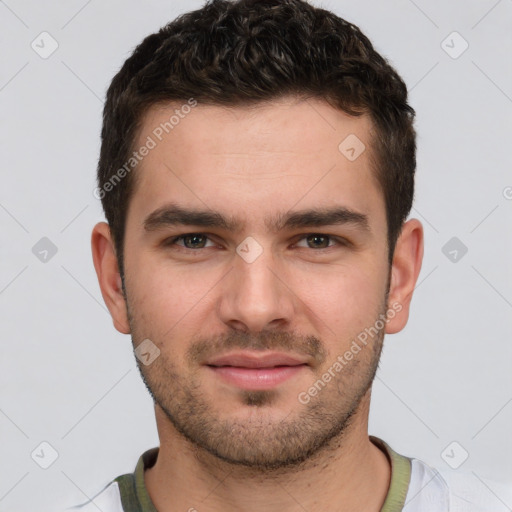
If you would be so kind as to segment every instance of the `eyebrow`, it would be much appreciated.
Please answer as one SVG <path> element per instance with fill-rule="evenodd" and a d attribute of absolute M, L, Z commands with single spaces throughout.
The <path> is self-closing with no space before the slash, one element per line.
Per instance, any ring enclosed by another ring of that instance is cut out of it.
<path fill-rule="evenodd" d="M 265 220 L 266 227 L 272 232 L 277 232 L 286 229 L 317 227 L 332 225 L 350 225 L 370 233 L 370 227 L 367 215 L 341 206 L 332 207 L 316 209 L 308 209 L 281 214 Z M 144 230 L 149 232 L 170 226 L 198 226 L 204 228 L 218 228 L 234 232 L 243 230 L 245 223 L 231 216 L 225 216 L 216 211 L 187 208 L 171 203 L 156 210 L 147 216 L 143 222 Z"/>

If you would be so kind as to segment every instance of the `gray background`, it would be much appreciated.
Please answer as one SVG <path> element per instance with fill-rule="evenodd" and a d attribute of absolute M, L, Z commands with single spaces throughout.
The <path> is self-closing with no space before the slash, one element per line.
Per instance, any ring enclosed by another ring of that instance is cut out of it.
<path fill-rule="evenodd" d="M 93 197 L 103 97 L 110 80 L 140 40 L 182 12 L 202 5 L 199 1 L 71 0 L 66 2 L 9 0 L 0 4 L 0 101 L 1 115 L 0 262 L 0 318 L 3 337 L 0 349 L 0 511 L 54 510 L 87 500 L 115 476 L 132 471 L 141 452 L 158 444 L 152 402 L 139 376 L 129 338 L 116 332 L 102 300 L 91 259 L 90 236 L 92 225 L 103 218 L 99 202 Z M 351 1 L 330 0 L 315 4 L 331 9 L 360 27 L 403 76 L 411 91 L 410 102 L 417 112 L 418 146 L 417 193 L 413 213 L 425 226 L 426 252 L 409 323 L 404 332 L 388 337 L 374 389 L 369 432 L 384 439 L 396 450 L 447 470 L 469 454 L 458 470 L 473 474 L 475 485 L 495 492 L 486 479 L 511 481 L 512 359 L 512 176 L 510 170 L 512 110 L 512 0 L 446 1 L 437 0 Z M 45 60 L 30 46 L 34 40 L 39 52 L 52 49 L 44 30 L 58 42 L 58 49 Z M 46 236 L 57 247 L 57 254 L 43 253 Z M 39 467 L 52 461 L 46 441 L 59 455 L 48 469 Z M 512 509 L 496 495 L 496 511 Z M 453 236 L 459 240 L 443 249 Z"/>

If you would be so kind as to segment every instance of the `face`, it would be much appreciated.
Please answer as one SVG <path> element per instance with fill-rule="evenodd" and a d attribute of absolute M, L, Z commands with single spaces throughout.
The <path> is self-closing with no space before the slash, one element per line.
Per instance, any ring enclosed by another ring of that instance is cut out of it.
<path fill-rule="evenodd" d="M 319 100 L 300 101 L 290 98 L 251 108 L 231 108 L 197 105 L 167 133 L 154 130 L 170 119 L 177 106 L 154 108 L 146 115 L 136 148 L 147 143 L 149 137 L 156 143 L 136 169 L 137 180 L 127 216 L 124 253 L 126 299 L 130 329 L 135 348 L 145 339 L 150 353 L 160 354 L 149 364 L 138 363 L 146 385 L 170 424 L 193 444 L 223 460 L 265 470 L 297 464 L 319 451 L 332 439 L 344 433 L 369 398 L 369 391 L 377 365 L 383 338 L 388 289 L 387 232 L 384 198 L 370 166 L 370 122 L 366 117 L 352 118 Z M 339 144 L 352 133 L 367 147 L 354 161 L 354 152 Z M 366 345 L 360 340 L 366 331 Z"/>

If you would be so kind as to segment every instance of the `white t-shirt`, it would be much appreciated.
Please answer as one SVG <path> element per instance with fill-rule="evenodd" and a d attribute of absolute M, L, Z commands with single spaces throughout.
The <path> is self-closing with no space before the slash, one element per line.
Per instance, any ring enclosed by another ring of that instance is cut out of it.
<path fill-rule="evenodd" d="M 435 469 L 418 459 L 406 457 L 397 453 L 382 440 L 374 436 L 370 436 L 371 441 L 385 453 L 391 464 L 391 478 L 389 490 L 380 512 L 512 512 L 512 484 L 508 485 L 495 482 L 485 481 L 473 473 Z M 90 501 L 82 505 L 66 509 L 66 512 L 144 512 L 157 512 L 147 491 L 144 480 L 144 470 L 155 464 L 158 453 L 158 447 L 147 451 L 140 457 L 134 472 L 119 476 L 111 482 Z"/>

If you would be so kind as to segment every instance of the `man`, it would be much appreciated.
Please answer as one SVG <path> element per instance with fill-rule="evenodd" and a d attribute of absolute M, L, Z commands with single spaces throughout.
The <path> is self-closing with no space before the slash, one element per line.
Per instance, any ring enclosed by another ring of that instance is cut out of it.
<path fill-rule="evenodd" d="M 302 0 L 212 0 L 201 9 L 182 16 L 142 42 L 111 82 L 105 106 L 97 192 L 109 223 L 96 224 L 92 236 L 93 259 L 102 293 L 118 331 L 131 335 L 141 375 L 153 399 L 161 447 L 148 450 L 140 458 L 134 473 L 117 477 L 80 511 L 306 511 L 394 512 L 475 511 L 487 504 L 465 487 L 418 460 L 399 455 L 384 441 L 368 434 L 370 395 L 385 335 L 404 329 L 423 256 L 423 229 L 418 219 L 407 220 L 414 196 L 415 147 L 414 111 L 407 103 L 406 85 L 357 27 Z"/>

